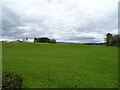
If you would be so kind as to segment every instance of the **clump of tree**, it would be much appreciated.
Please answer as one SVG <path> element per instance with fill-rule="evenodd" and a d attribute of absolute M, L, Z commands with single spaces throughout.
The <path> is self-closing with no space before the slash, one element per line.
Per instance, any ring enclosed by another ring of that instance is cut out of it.
<path fill-rule="evenodd" d="M 40 38 L 34 38 L 34 42 L 37 43 L 35 42 L 44 43 L 56 43 L 56 40 L 54 39 L 50 39 L 46 37 L 42 37 Z"/>
<path fill-rule="evenodd" d="M 106 41 L 106 45 L 109 46 L 120 46 L 120 35 L 119 34 L 115 35 L 113 35 L 110 33 L 109 32 L 106 36 L 105 41 Z"/>
<path fill-rule="evenodd" d="M 56 40 L 54 39 L 50 39 L 50 41 L 48 42 L 52 43 L 56 43 Z"/>
<path fill-rule="evenodd" d="M 16 40 L 16 42 L 23 42 L 20 40 Z"/>

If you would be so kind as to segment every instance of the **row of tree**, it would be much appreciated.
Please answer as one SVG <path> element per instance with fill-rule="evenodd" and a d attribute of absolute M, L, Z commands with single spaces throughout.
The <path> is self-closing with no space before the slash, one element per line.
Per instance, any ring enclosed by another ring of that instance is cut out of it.
<path fill-rule="evenodd" d="M 43 38 L 34 38 L 34 42 L 37 43 L 35 42 L 44 43 L 56 43 L 56 40 L 54 39 L 50 39 L 46 37 L 41 37 Z"/>
<path fill-rule="evenodd" d="M 106 36 L 105 41 L 106 41 L 106 45 L 109 46 L 120 46 L 120 34 L 114 35 L 113 35 L 110 33 L 109 32 Z"/>

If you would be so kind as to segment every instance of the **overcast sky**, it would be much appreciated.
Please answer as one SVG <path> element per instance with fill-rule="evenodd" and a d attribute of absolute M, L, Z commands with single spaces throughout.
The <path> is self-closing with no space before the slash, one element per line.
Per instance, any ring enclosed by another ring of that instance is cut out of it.
<path fill-rule="evenodd" d="M 29 38 L 30 42 L 33 38 L 38 37 L 48 37 L 52 39 L 56 39 L 59 43 L 64 41 L 69 42 L 74 42 L 85 43 L 92 42 L 96 43 L 100 42 L 104 42 L 105 34 L 109 33 L 116 34 L 118 33 L 118 1 L 120 0 L 2 0 L 2 6 L 2 13 L 0 11 L 0 14 L 2 14 L 2 31 L 3 40 L 14 40 L 14 35 L 16 39 Z"/>

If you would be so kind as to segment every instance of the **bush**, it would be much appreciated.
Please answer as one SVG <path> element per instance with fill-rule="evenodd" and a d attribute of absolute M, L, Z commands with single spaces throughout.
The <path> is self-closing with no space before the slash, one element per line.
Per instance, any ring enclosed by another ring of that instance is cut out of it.
<path fill-rule="evenodd" d="M 23 88 L 23 77 L 19 74 L 15 72 L 5 71 L 2 73 L 2 88 L 3 90 L 9 88 Z"/>

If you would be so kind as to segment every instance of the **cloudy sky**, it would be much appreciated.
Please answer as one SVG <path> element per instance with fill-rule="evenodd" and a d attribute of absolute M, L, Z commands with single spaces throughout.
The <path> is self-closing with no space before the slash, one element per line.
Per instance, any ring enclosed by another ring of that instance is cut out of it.
<path fill-rule="evenodd" d="M 2 16 L 2 39 L 0 40 L 14 40 L 14 38 L 19 39 L 25 38 L 27 37 L 31 41 L 36 37 L 48 37 L 52 39 L 56 39 L 59 42 L 74 42 L 85 43 L 92 42 L 96 43 L 100 42 L 104 42 L 105 34 L 109 32 L 109 33 L 116 34 L 118 33 L 118 1 L 120 0 L 2 0 L 0 6 L 2 7 L 2 11 L 0 13 Z"/>

